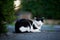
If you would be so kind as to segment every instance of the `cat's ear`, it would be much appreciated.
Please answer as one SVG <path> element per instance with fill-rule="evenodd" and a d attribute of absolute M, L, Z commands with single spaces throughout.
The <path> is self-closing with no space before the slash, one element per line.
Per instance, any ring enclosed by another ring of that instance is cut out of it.
<path fill-rule="evenodd" d="M 43 18 L 42 16 L 41 21 L 44 22 L 44 17 Z"/>

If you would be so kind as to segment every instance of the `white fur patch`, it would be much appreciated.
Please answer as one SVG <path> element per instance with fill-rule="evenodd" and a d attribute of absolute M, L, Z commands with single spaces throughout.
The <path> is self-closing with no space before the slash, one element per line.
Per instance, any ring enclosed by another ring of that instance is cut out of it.
<path fill-rule="evenodd" d="M 30 29 L 31 28 L 22 26 L 18 29 L 22 32 L 23 32 L 27 31 L 30 32 Z"/>

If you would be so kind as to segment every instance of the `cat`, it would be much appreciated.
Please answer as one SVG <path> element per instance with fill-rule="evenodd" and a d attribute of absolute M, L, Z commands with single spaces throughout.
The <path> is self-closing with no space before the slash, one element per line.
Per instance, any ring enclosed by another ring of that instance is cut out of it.
<path fill-rule="evenodd" d="M 40 31 L 42 24 L 43 26 L 43 19 L 41 18 L 36 18 L 32 20 L 26 19 L 21 19 L 17 21 L 16 20 L 15 27 L 15 32 L 18 33 L 31 32 L 41 32 L 41 29 Z"/>

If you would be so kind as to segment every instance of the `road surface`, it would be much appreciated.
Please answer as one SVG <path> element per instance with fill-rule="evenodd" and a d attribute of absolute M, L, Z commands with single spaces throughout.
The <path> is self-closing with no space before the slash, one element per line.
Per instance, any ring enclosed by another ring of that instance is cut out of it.
<path fill-rule="evenodd" d="M 41 32 L 39 33 L 9 33 L 7 34 L 9 35 L 5 36 L 0 37 L 0 40 L 60 40 L 60 32 Z"/>

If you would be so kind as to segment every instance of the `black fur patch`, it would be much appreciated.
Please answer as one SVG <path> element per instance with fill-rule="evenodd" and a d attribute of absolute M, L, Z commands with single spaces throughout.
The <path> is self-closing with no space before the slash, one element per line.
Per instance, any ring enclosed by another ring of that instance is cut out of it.
<path fill-rule="evenodd" d="M 28 25 L 31 29 L 30 24 L 32 25 L 33 22 L 30 20 L 26 19 L 22 19 L 17 21 L 16 20 L 15 27 L 15 31 L 16 33 L 20 33 L 21 31 L 18 29 L 22 26 L 27 27 Z"/>
<path fill-rule="evenodd" d="M 33 29 L 37 29 L 34 24 L 33 25 Z"/>

